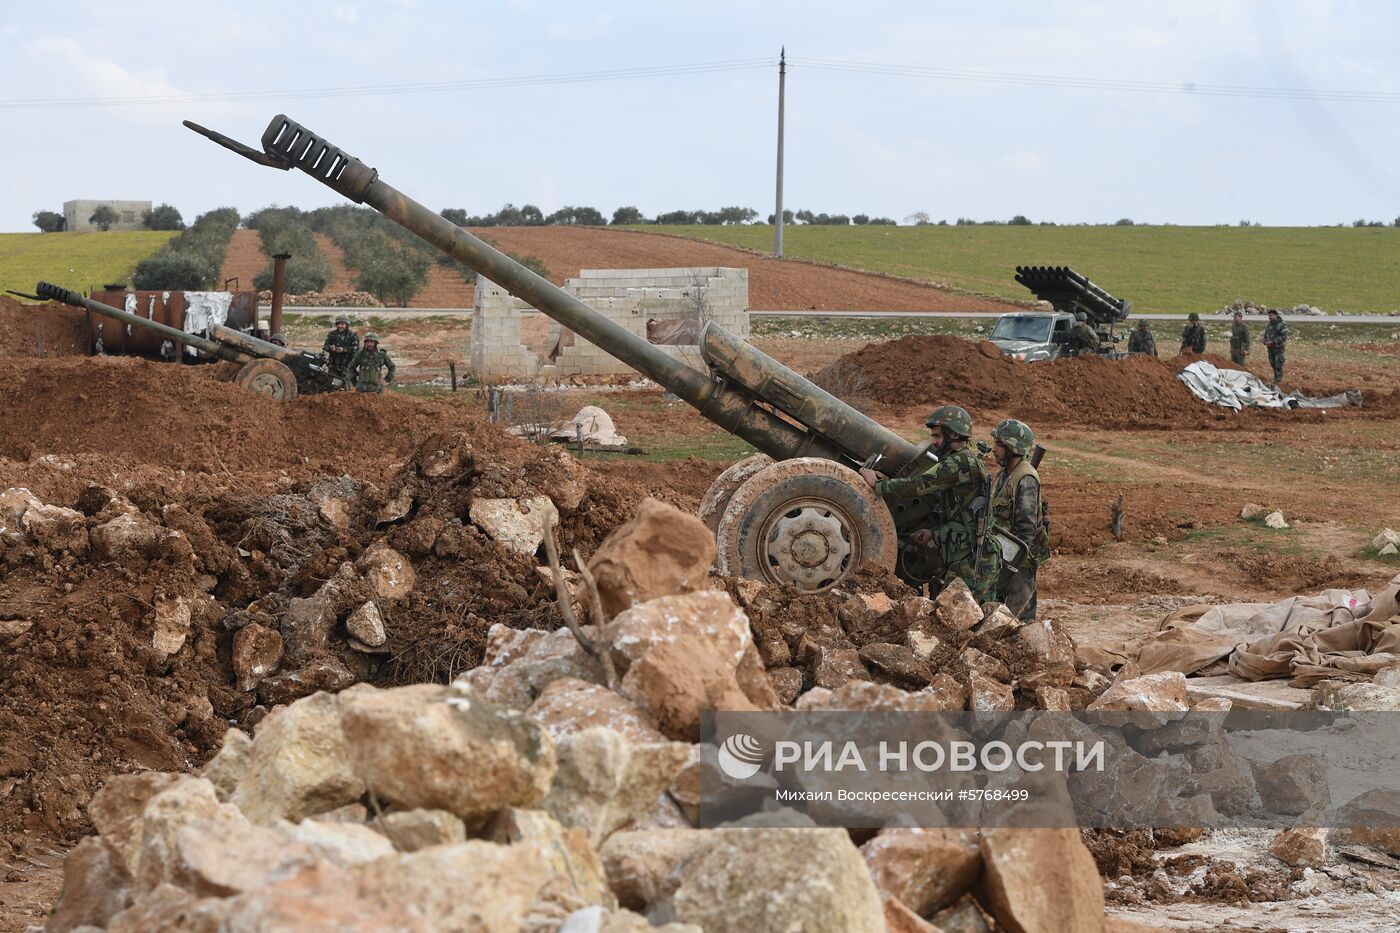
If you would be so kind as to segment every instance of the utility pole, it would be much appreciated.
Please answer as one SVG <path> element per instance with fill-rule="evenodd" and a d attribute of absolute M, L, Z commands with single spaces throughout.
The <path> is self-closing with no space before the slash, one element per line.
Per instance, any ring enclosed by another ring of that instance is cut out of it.
<path fill-rule="evenodd" d="M 785 75 L 785 45 L 780 53 L 777 144 L 775 227 L 774 255 L 780 259 L 783 255 L 783 231 L 784 221 L 783 198 L 784 142 L 784 119 Z"/>

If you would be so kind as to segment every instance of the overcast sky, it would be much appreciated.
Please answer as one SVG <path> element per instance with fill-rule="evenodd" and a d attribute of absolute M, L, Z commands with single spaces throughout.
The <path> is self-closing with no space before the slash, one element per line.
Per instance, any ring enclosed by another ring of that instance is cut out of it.
<path fill-rule="evenodd" d="M 1269 225 L 1326 224 L 1400 215 L 1400 7 L 1393 3 L 1284 0 L 957 2 L 664 2 L 439 2 L 432 0 L 240 0 L 236 3 L 142 0 L 0 1 L 0 103 L 8 132 L 0 164 L 0 231 L 32 230 L 30 214 L 74 198 L 118 198 L 173 202 L 186 217 L 225 203 L 246 211 L 274 202 L 311 208 L 339 198 L 299 172 L 289 176 L 240 160 L 179 126 L 188 117 L 254 144 L 273 113 L 284 112 L 380 170 L 387 181 L 430 206 L 492 212 L 505 202 L 613 208 L 632 203 L 646 213 L 737 204 L 772 212 L 778 49 L 788 48 L 786 207 L 832 213 L 1005 219 L 1015 214 L 1059 222 L 1233 223 L 1245 218 Z M 231 102 L 210 95 L 429 83 L 659 68 L 717 62 L 738 63 L 703 72 L 425 92 Z M 117 104 L 111 97 L 193 96 L 177 104 Z M 813 62 L 879 63 L 893 74 Z M 1228 94 L 1183 91 L 1214 86 L 1244 88 Z"/>

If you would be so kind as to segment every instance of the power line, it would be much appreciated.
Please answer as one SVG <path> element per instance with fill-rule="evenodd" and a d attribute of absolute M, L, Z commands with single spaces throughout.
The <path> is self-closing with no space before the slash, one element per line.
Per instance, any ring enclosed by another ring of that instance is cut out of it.
<path fill-rule="evenodd" d="M 910 66 L 828 59 L 793 57 L 789 63 L 817 70 L 901 77 L 1003 84 L 1021 86 L 1081 89 L 1125 92 L 1264 99 L 1400 104 L 1400 93 L 1299 88 L 1278 88 L 1187 82 L 1147 81 L 960 69 L 925 66 Z"/>
<path fill-rule="evenodd" d="M 706 74 L 766 68 L 774 63 L 771 58 L 746 59 L 605 70 L 448 81 L 338 87 L 152 95 L 0 99 L 0 109 L 53 109 L 104 106 L 139 106 L 217 102 L 269 101 L 301 99 L 378 96 L 556 85 L 657 78 L 696 74 Z"/>

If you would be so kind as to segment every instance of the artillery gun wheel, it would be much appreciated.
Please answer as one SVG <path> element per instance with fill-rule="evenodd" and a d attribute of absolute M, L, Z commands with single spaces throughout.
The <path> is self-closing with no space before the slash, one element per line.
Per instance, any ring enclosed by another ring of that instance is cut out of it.
<path fill-rule="evenodd" d="M 736 491 L 755 474 L 773 464 L 772 458 L 765 454 L 755 454 L 732 465 L 721 473 L 712 483 L 701 501 L 697 512 L 698 516 L 711 531 L 715 532 L 728 504 Z"/>
<path fill-rule="evenodd" d="M 297 381 L 293 372 L 287 365 L 276 359 L 260 358 L 244 364 L 234 377 L 235 384 L 280 401 L 286 401 L 296 398 L 298 391 Z"/>
<path fill-rule="evenodd" d="M 832 461 L 818 458 L 799 458 L 772 464 L 749 478 L 732 496 L 716 527 L 718 572 L 793 586 L 801 591 L 816 592 L 835 585 L 868 560 L 893 570 L 898 554 L 897 532 L 890 511 L 854 470 Z"/>

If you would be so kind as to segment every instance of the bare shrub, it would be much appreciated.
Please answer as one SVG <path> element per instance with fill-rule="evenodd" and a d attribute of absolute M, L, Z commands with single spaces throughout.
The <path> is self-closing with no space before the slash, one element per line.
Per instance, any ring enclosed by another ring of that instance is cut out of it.
<path fill-rule="evenodd" d="M 550 434 L 559 428 L 570 414 L 558 393 L 549 391 L 539 384 L 533 384 L 529 386 L 503 391 L 500 402 L 499 422 L 516 427 L 522 436 L 534 443 L 543 445 L 550 442 Z"/>
<path fill-rule="evenodd" d="M 857 401 L 869 399 L 872 382 L 870 374 L 854 360 L 841 358 L 809 377 L 816 385 L 845 402 L 854 405 Z"/>

